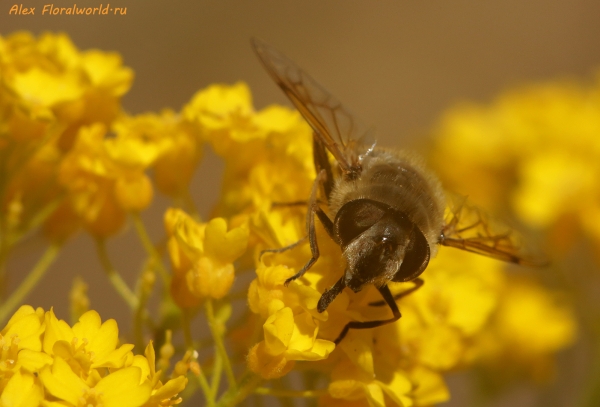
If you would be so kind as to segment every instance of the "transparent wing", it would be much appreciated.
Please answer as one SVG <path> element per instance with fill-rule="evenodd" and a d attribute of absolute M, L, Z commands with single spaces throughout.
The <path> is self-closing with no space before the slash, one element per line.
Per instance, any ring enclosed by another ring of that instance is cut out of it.
<path fill-rule="evenodd" d="M 293 62 L 281 53 L 254 37 L 252 44 L 258 56 L 268 72 L 312 127 L 316 134 L 335 158 L 343 171 L 349 173 L 356 171 L 360 166 L 361 155 L 368 151 L 373 144 L 370 132 L 358 119 L 333 96 Z"/>
<path fill-rule="evenodd" d="M 440 244 L 480 254 L 501 260 L 522 265 L 535 266 L 543 266 L 548 264 L 547 260 L 541 255 L 533 251 L 529 246 L 525 244 L 521 235 L 505 223 L 489 215 L 482 209 L 468 203 L 465 197 L 449 196 L 449 208 L 440 240 Z"/>

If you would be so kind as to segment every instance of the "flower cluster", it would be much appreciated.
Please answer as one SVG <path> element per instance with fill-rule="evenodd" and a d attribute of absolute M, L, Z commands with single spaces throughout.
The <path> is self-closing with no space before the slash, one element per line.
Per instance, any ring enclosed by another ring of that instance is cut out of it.
<path fill-rule="evenodd" d="M 0 402 L 4 405 L 12 405 L 38 407 L 43 401 L 47 405 L 76 406 L 128 406 L 161 407 L 177 404 L 182 400 L 176 396 L 185 388 L 187 381 L 186 375 L 179 375 L 162 384 L 160 371 L 156 371 L 153 344 L 149 344 L 144 355 L 134 355 L 130 344 L 119 345 L 117 323 L 112 319 L 102 323 L 97 311 L 87 311 L 72 327 L 64 321 L 57 319 L 52 310 L 45 312 L 40 308 L 34 309 L 30 306 L 22 306 L 12 317 L 0 333 Z"/>
<path fill-rule="evenodd" d="M 230 289 L 234 279 L 234 269 L 233 262 L 242 255 L 246 249 L 248 237 L 248 230 L 243 226 L 236 227 L 228 231 L 226 221 L 222 218 L 216 218 L 205 224 L 199 224 L 183 211 L 175 209 L 169 209 L 165 215 L 165 226 L 169 237 L 168 248 L 172 266 L 173 274 L 171 281 L 171 295 L 175 302 L 182 308 L 190 308 L 198 305 L 202 299 L 207 298 L 219 299 L 224 297 Z"/>
<path fill-rule="evenodd" d="M 169 110 L 132 117 L 121 111 L 120 98 L 129 90 L 133 77 L 132 70 L 123 66 L 119 54 L 94 51 L 79 52 L 65 34 L 43 34 L 38 40 L 28 33 L 22 32 L 0 39 L 0 75 L 3 85 L 0 90 L 0 132 L 3 136 L 0 151 L 3 176 L 0 180 L 0 204 L 6 209 L 7 219 L 3 219 L 7 235 L 20 236 L 43 222 L 45 234 L 53 241 L 62 242 L 82 226 L 95 237 L 106 238 L 121 230 L 128 213 L 140 212 L 148 207 L 152 200 L 155 187 L 146 172 L 153 169 L 156 187 L 167 195 L 181 199 L 185 198 L 188 184 L 201 156 L 202 140 L 197 126 L 182 115 Z"/>
<path fill-rule="evenodd" d="M 80 53 L 65 34 L 43 34 L 38 40 L 29 33 L 20 32 L 4 38 L 0 36 L 0 132 L 2 139 L 0 150 L 3 165 L 0 183 L 0 204 L 8 219 L 3 219 L 6 234 L 15 239 L 45 221 L 50 237 L 62 240 L 79 227 L 71 219 L 82 219 L 84 223 L 93 227 L 103 215 L 105 220 L 113 214 L 102 213 L 99 202 L 112 199 L 103 181 L 111 170 L 103 160 L 101 147 L 104 128 L 110 125 L 120 112 L 120 99 L 129 89 L 133 76 L 131 69 L 123 67 L 119 54 L 92 50 Z M 70 186 L 74 195 L 72 205 L 65 205 L 64 188 Z M 55 220 L 48 219 L 48 213 L 55 211 Z"/>
<path fill-rule="evenodd" d="M 544 231 L 552 240 L 553 250 L 565 251 L 575 243 L 578 236 L 587 236 L 597 247 L 600 243 L 600 168 L 600 81 L 599 76 L 594 82 L 588 83 L 566 80 L 525 86 L 505 92 L 489 105 L 466 103 L 447 110 L 434 133 L 434 146 L 431 156 L 433 165 L 443 177 L 444 182 L 454 190 L 489 208 L 501 209 L 510 208 L 527 225 Z"/>

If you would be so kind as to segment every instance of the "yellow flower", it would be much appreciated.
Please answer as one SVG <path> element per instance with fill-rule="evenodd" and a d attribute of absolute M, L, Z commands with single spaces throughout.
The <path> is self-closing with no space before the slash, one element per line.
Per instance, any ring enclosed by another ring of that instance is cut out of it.
<path fill-rule="evenodd" d="M 577 329 L 572 309 L 558 292 L 549 292 L 532 280 L 524 277 L 513 277 L 506 284 L 500 295 L 501 300 L 492 320 L 490 327 L 479 335 L 474 352 L 479 361 L 497 374 L 503 372 L 507 378 L 514 377 L 517 372 L 523 372 L 538 380 L 546 380 L 552 376 L 554 369 L 553 354 L 574 342 Z"/>
<path fill-rule="evenodd" d="M 38 407 L 41 403 L 44 397 L 44 391 L 40 382 L 34 374 L 26 371 L 18 369 L 15 373 L 0 390 L 0 406 L 7 406 L 32 407 Z"/>
<path fill-rule="evenodd" d="M 138 366 L 142 371 L 141 380 L 150 382 L 152 389 L 150 399 L 144 405 L 144 407 L 166 407 L 181 403 L 182 399 L 177 395 L 184 390 L 188 380 L 184 375 L 178 376 L 169 380 L 163 384 L 160 380 L 162 371 L 156 371 L 155 362 L 155 354 L 152 342 L 150 342 L 146 348 L 145 353 L 145 357 L 141 355 L 135 355 L 132 366 Z"/>
<path fill-rule="evenodd" d="M 72 328 L 64 321 L 57 319 L 51 309 L 45 315 L 46 329 L 43 341 L 43 351 L 49 355 L 55 356 L 55 360 L 59 358 L 69 365 L 72 372 L 85 381 L 95 380 L 95 374 L 93 370 L 101 367 L 117 369 L 124 367 L 128 359 L 132 357 L 131 352 L 134 346 L 128 343 L 117 348 L 119 342 L 118 337 L 118 327 L 115 320 L 110 319 L 102 323 L 100 317 L 96 311 L 88 311 L 80 317 L 78 322 Z"/>
<path fill-rule="evenodd" d="M 5 389 L 15 375 L 20 375 L 13 383 L 11 388 L 7 390 L 11 392 L 20 386 L 31 386 L 30 379 L 26 372 L 32 374 L 38 372 L 43 366 L 52 362 L 51 358 L 41 352 L 42 347 L 41 336 L 44 331 L 43 318 L 43 310 L 39 307 L 36 311 L 30 306 L 22 306 L 16 311 L 0 334 L 0 395 Z"/>
<path fill-rule="evenodd" d="M 58 144 L 64 151 L 70 149 L 78 129 L 82 125 L 101 122 L 107 125 L 114 119 L 120 110 L 120 98 L 130 87 L 133 77 L 131 69 L 122 66 L 121 57 L 114 53 L 106 53 L 95 50 L 80 53 L 65 34 L 44 33 L 36 40 L 30 33 L 20 32 L 7 37 L 0 37 L 0 68 L 7 93 L 0 92 L 0 106 L 3 99 L 10 107 L 9 111 L 14 112 L 9 119 L 10 133 L 16 138 L 32 139 L 32 135 L 27 135 L 24 130 L 37 127 L 38 131 L 32 133 L 41 138 L 45 129 L 44 123 L 50 121 L 62 124 L 63 130 Z M 26 116 L 19 116 L 18 110 L 25 112 Z"/>
<path fill-rule="evenodd" d="M 250 350 L 248 357 L 248 365 L 251 370 L 268 379 L 280 377 L 287 373 L 293 366 L 293 361 L 300 360 L 313 361 L 326 359 L 335 347 L 334 343 L 326 340 L 316 338 L 318 331 L 318 324 L 309 312 L 294 313 L 290 307 L 284 307 L 274 312 L 268 317 L 263 326 L 265 339 Z"/>
<path fill-rule="evenodd" d="M 202 155 L 202 140 L 197 126 L 183 118 L 181 114 L 176 114 L 169 110 L 164 110 L 159 114 L 150 113 L 131 117 L 122 117 L 114 125 L 114 130 L 118 133 L 120 138 L 127 140 L 128 146 L 124 146 L 125 155 L 130 157 L 132 151 L 144 152 L 148 157 L 152 156 L 152 160 L 149 160 L 148 165 L 152 165 L 154 169 L 154 176 L 158 189 L 167 195 L 179 197 L 187 193 L 187 188 Z"/>
<path fill-rule="evenodd" d="M 103 407 L 136 407 L 144 405 L 149 399 L 152 387 L 148 381 L 141 381 L 142 369 L 134 366 L 125 368 L 112 372 L 91 385 L 83 380 L 71 370 L 71 366 L 60 357 L 55 357 L 53 365 L 44 368 L 40 374 L 40 378 L 45 388 L 51 395 L 64 402 L 68 406 L 82 406 L 80 405 Z"/>
<path fill-rule="evenodd" d="M 549 232 L 554 247 L 562 251 L 569 248 L 580 232 L 600 245 L 600 197 L 597 192 L 600 188 L 600 137 L 600 75 L 595 82 L 558 81 L 526 86 L 505 92 L 489 105 L 466 104 L 450 109 L 444 116 L 435 132 L 436 140 L 432 161 L 446 185 L 488 208 L 495 209 L 510 206 L 525 224 Z"/>
<path fill-rule="evenodd" d="M 81 130 L 73 148 L 64 158 L 59 169 L 59 179 L 63 187 L 68 190 L 70 204 L 74 213 L 80 218 L 89 232 L 95 235 L 105 237 L 115 233 L 120 229 L 125 220 L 126 211 L 139 211 L 144 209 L 150 204 L 153 194 L 152 185 L 143 171 L 156 155 L 150 153 L 150 157 L 137 153 L 134 158 L 127 156 L 126 149 L 132 145 L 105 138 L 105 128 L 99 124 Z"/>
<path fill-rule="evenodd" d="M 169 209 L 165 215 L 165 225 L 169 237 L 168 248 L 174 273 L 171 285 L 171 292 L 174 299 L 181 307 L 188 307 L 196 305 L 201 298 L 209 297 L 217 299 L 221 298 L 227 294 L 233 282 L 234 276 L 234 269 L 233 262 L 243 254 L 246 249 L 248 238 L 248 229 L 244 226 L 237 227 L 227 230 L 227 222 L 221 218 L 216 218 L 205 224 L 199 224 L 181 210 Z"/>
<path fill-rule="evenodd" d="M 78 218 L 63 201 L 63 189 L 57 179 L 57 168 L 66 153 L 72 148 L 79 130 L 83 126 L 98 122 L 108 126 L 120 111 L 120 99 L 130 86 L 134 73 L 128 68 L 124 67 L 118 54 L 97 51 L 79 52 L 66 34 L 45 33 L 36 38 L 28 32 L 19 32 L 5 37 L 0 36 L 0 132 L 6 135 L 0 144 L 1 172 L 9 174 L 2 186 L 3 206 L 19 207 L 19 211 L 12 212 L 8 230 L 2 230 L 3 234 L 18 237 L 26 234 L 43 219 L 39 214 L 49 214 L 51 208 L 59 207 L 45 225 L 46 235 L 54 240 L 60 241 L 65 239 L 79 227 Z M 148 185 L 141 185 L 138 177 L 121 189 L 135 188 L 139 197 L 148 198 Z M 100 224 L 113 225 L 117 223 L 105 218 Z"/>
<path fill-rule="evenodd" d="M 204 138 L 208 140 L 217 154 L 225 158 L 224 191 L 221 198 L 220 212 L 227 217 L 252 208 L 268 208 L 273 201 L 286 202 L 305 199 L 310 190 L 312 173 L 311 130 L 298 113 L 279 106 L 268 107 L 259 112 L 255 112 L 251 103 L 251 97 L 247 85 L 239 83 L 232 86 L 214 85 L 197 93 L 192 100 L 184 109 L 183 115 L 189 120 L 197 123 Z M 295 182 L 288 181 L 295 178 Z"/>
<path fill-rule="evenodd" d="M 407 358 L 399 355 L 397 343 L 400 337 L 396 336 L 389 327 L 381 327 L 384 329 L 372 330 L 351 331 L 345 339 L 339 344 L 339 349 L 343 351 L 343 355 L 336 363 L 331 373 L 331 381 L 328 388 L 328 398 L 348 400 L 364 400 L 370 406 L 375 407 L 390 405 L 400 406 L 427 405 L 435 404 L 448 400 L 449 392 L 440 374 L 433 370 L 420 365 L 411 365 Z"/>

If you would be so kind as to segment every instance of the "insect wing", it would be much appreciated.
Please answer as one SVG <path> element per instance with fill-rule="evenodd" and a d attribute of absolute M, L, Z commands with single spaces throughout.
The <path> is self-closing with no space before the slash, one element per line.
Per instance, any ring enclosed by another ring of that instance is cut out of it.
<path fill-rule="evenodd" d="M 519 233 L 503 222 L 489 215 L 483 210 L 467 202 L 466 198 L 451 196 L 445 224 L 442 233 L 440 244 L 480 254 L 508 262 L 530 266 L 543 266 L 548 264 L 547 260 L 533 251 L 523 243 L 523 239 Z"/>
<path fill-rule="evenodd" d="M 287 57 L 261 41 L 254 38 L 252 44 L 257 54 L 268 72 L 311 126 L 317 135 L 332 154 L 344 172 L 349 173 L 360 166 L 361 154 L 368 153 L 369 149 L 374 143 L 370 143 L 371 138 L 367 127 L 359 120 L 332 95 Z"/>

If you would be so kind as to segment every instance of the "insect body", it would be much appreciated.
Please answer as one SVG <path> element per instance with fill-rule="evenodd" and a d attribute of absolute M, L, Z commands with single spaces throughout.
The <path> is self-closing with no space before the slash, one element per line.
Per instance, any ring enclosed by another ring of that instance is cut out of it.
<path fill-rule="evenodd" d="M 251 42 L 257 54 L 271 76 L 293 103 L 314 130 L 313 155 L 317 174 L 308 203 L 307 230 L 312 256 L 302 269 L 286 281 L 286 285 L 304 274 L 320 256 L 315 229 L 315 214 L 331 238 L 341 247 L 347 265 L 344 275 L 321 295 L 317 308 L 322 313 L 346 286 L 356 293 L 369 284 L 375 285 L 385 301 L 370 305 L 388 305 L 394 314 L 391 319 L 348 323 L 335 341 L 339 343 L 350 329 L 370 328 L 397 321 L 401 316 L 396 300 L 418 289 L 424 282 L 418 277 L 425 270 L 431 257 L 435 256 L 439 244 L 451 246 L 520 264 L 537 264 L 522 253 L 517 236 L 509 229 L 492 221 L 480 210 L 463 202 L 453 203 L 450 219 L 443 218 L 446 205 L 445 195 L 438 179 L 425 168 L 420 159 L 414 155 L 377 147 L 370 139 L 369 133 L 356 117 L 321 86 L 284 55 L 256 39 Z M 388 281 L 415 283 L 414 287 L 394 297 L 387 286 Z M 320 189 L 328 207 L 328 213 L 322 209 L 317 198 Z M 327 151 L 336 159 L 339 169 L 334 173 L 329 161 Z"/>

